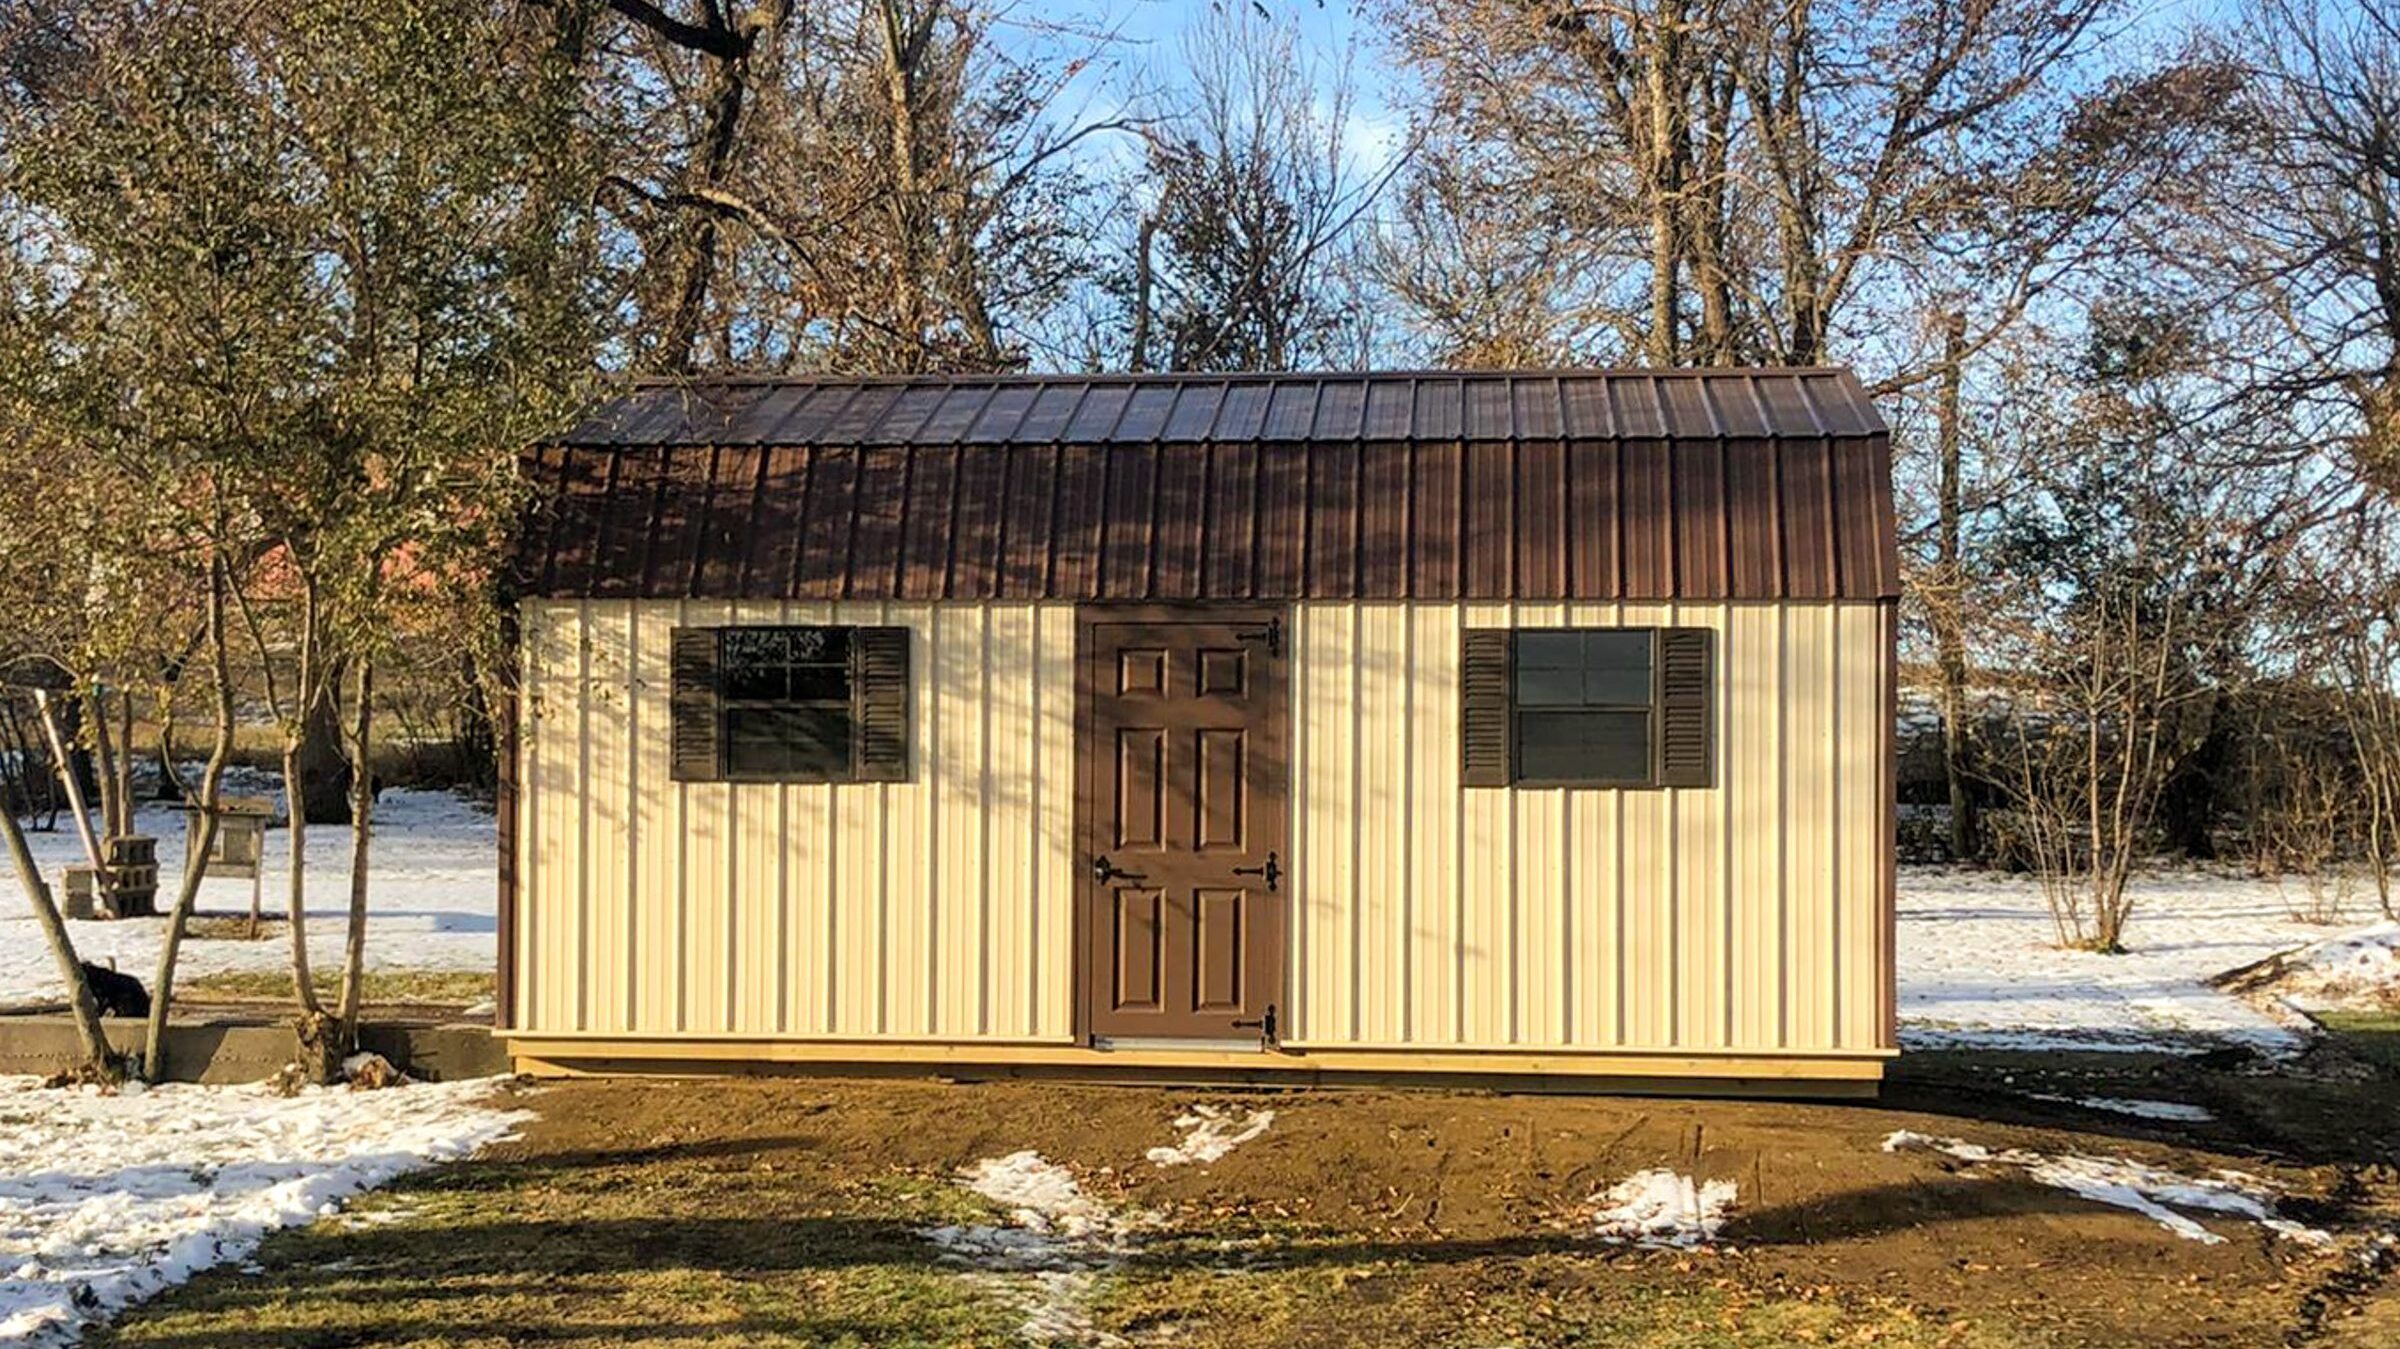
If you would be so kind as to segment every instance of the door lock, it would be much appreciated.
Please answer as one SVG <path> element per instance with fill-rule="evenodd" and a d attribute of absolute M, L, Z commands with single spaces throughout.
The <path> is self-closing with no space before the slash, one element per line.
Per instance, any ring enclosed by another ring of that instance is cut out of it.
<path fill-rule="evenodd" d="M 1091 864 L 1093 882 L 1104 885 L 1116 880 L 1139 882 L 1147 878 L 1144 874 L 1124 870 L 1115 866 L 1108 856 L 1102 854 L 1094 857 Z"/>
<path fill-rule="evenodd" d="M 1232 873 L 1236 875 L 1257 875 L 1263 878 L 1266 889 L 1270 892 L 1278 891 L 1278 883 L 1282 872 L 1276 852 L 1270 850 L 1264 863 L 1256 867 L 1232 867 Z"/>

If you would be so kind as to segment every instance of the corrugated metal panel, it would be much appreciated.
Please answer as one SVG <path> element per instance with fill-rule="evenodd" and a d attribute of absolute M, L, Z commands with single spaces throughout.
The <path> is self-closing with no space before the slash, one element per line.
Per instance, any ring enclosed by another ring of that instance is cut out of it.
<path fill-rule="evenodd" d="M 1299 1045 L 1683 1051 L 1695 1053 L 1872 1052 L 1890 1047 L 1888 813 L 1891 608 L 1886 604 L 1313 603 L 1294 612 L 1294 868 L 1287 1035 Z M 527 1033 L 1073 1042 L 1074 606 L 1067 605 L 579 600 L 526 604 L 514 1021 Z M 1718 786 L 1664 791 L 1462 790 L 1456 737 L 1460 630 L 1470 626 L 1658 624 L 1709 626 L 1720 636 Z M 671 783 L 666 744 L 669 636 L 679 623 L 898 622 L 916 631 L 922 671 L 910 783 L 841 786 Z"/>
<path fill-rule="evenodd" d="M 1074 617 L 1072 607 L 590 601 L 531 603 L 523 614 L 526 691 L 517 1007 L 522 1025 L 560 1033 L 1071 1042 L 1071 790 Z M 926 672 L 916 721 L 918 774 L 908 783 L 838 786 L 670 782 L 665 747 L 667 637 L 681 623 L 813 621 L 901 623 L 914 629 Z"/>
<path fill-rule="evenodd" d="M 1842 371 L 1331 377 L 1279 376 L 819 383 L 641 390 L 525 461 L 542 507 L 525 529 L 523 591 L 563 597 L 978 598 L 992 593 L 988 560 L 1007 553 L 1011 596 L 1126 600 L 1363 598 L 1662 599 L 1892 598 L 1900 583 L 1887 435 L 1855 380 Z M 1020 449 L 1073 446 L 1060 473 Z M 1246 565 L 1221 551 L 1219 534 L 1240 538 L 1255 560 Z M 1011 465 L 1044 475 L 1024 492 L 1007 485 Z M 695 429 L 720 433 L 709 444 L 684 441 Z M 1232 486 L 1216 485 L 1218 464 L 1232 464 Z"/>
<path fill-rule="evenodd" d="M 1891 735 L 1875 712 L 1889 692 L 1889 607 L 1881 604 L 1317 604 L 1298 608 L 1293 656 L 1299 734 L 1290 1040 L 1298 1047 L 1379 1046 L 1724 1052 L 1875 1051 L 1891 1047 L 1885 1022 L 1889 887 L 1880 863 Z M 1717 786 L 1659 791 L 1461 790 L 1457 780 L 1458 655 L 1463 626 L 1702 625 L 1719 634 Z"/>

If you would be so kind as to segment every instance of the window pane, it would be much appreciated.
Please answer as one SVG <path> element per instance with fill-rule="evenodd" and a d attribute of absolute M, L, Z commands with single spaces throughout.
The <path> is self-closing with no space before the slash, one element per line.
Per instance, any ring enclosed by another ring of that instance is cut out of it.
<path fill-rule="evenodd" d="M 1584 677 L 1580 669 L 1552 669 L 1520 666 L 1516 672 L 1516 698 L 1522 704 L 1580 706 L 1584 701 Z"/>
<path fill-rule="evenodd" d="M 848 666 L 802 665 L 791 670 L 791 697 L 798 700 L 817 700 L 844 701 L 850 697 L 850 680 Z"/>
<path fill-rule="evenodd" d="M 729 773 L 736 776 L 766 776 L 791 775 L 819 777 L 847 774 L 850 765 L 851 717 L 846 707 L 735 707 L 725 711 L 726 760 Z"/>
<path fill-rule="evenodd" d="M 1514 662 L 1519 669 L 1575 670 L 1583 666 L 1584 654 L 1580 634 L 1574 632 L 1544 631 L 1521 631 L 1514 636 Z"/>
<path fill-rule="evenodd" d="M 1518 716 L 1518 776 L 1527 781 L 1626 784 L 1647 782 L 1651 774 L 1650 717 L 1647 712 L 1528 712 Z"/>
<path fill-rule="evenodd" d="M 724 662 L 721 675 L 722 696 L 727 699 L 741 701 L 780 701 L 788 697 L 788 669 L 780 664 L 736 663 L 729 659 Z"/>
<path fill-rule="evenodd" d="M 1653 701 L 1652 634 L 1647 630 L 1603 630 L 1519 632 L 1515 638 L 1515 697 L 1520 704 L 1540 706 L 1623 705 L 1646 706 Z"/>
<path fill-rule="evenodd" d="M 1585 701 L 1595 703 L 1649 704 L 1653 699 L 1652 662 L 1652 634 L 1646 631 L 1596 631 L 1583 634 Z"/>
<path fill-rule="evenodd" d="M 850 628 L 846 626 L 814 626 L 784 629 L 790 636 L 789 659 L 795 662 L 846 665 L 849 659 Z"/>
<path fill-rule="evenodd" d="M 790 662 L 790 629 L 781 627 L 735 627 L 724 630 L 721 637 L 721 653 L 723 661 L 728 668 L 784 665 Z"/>

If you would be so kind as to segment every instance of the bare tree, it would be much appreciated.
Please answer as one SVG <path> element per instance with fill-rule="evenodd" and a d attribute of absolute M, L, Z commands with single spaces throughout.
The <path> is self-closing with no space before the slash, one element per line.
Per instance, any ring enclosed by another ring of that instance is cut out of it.
<path fill-rule="evenodd" d="M 634 363 L 670 373 L 715 368 L 910 370 L 1009 368 L 1024 362 L 1040 322 L 1088 271 L 1074 147 L 1127 124 L 1124 118 L 1079 118 L 1061 99 L 1101 36 L 1018 22 L 1009 42 L 994 39 L 999 10 L 981 0 L 854 0 L 805 7 L 783 0 L 738 13 L 717 4 L 611 0 L 612 17 L 570 37 L 589 57 L 589 86 L 612 149 L 605 197 L 621 236 Z"/>
<path fill-rule="evenodd" d="M 2225 397 L 2245 404 L 2247 414 L 2221 455 L 2256 463 L 2315 457 L 2387 496 L 2400 492 L 2400 225 L 2400 13 L 2389 4 L 2323 5 L 2297 0 L 2246 0 L 2222 42 L 2245 77 L 2228 104 L 2227 156 L 2205 195 L 2179 204 L 2157 221 L 2155 258 L 2182 278 L 2192 308 L 2228 330 Z"/>
<path fill-rule="evenodd" d="M 2194 389 L 2193 362 L 2207 359 L 2172 317 L 2135 307 L 2096 310 L 2088 317 L 2085 348 L 2071 365 L 2042 369 L 2018 397 L 2047 400 L 2045 444 L 2018 467 L 2021 489 L 2004 503 L 1988 571 L 1971 595 L 1997 708 L 1998 732 L 1976 757 L 2008 804 L 2004 842 L 2039 872 L 2063 941 L 2112 952 L 2122 949 L 2135 902 L 2126 879 L 2153 847 L 2157 803 L 2179 767 L 2208 738 L 2221 708 L 2254 678 L 2246 659 L 2262 596 L 2283 583 L 2294 495 L 2288 482 L 2230 479 L 2192 469 L 2188 399 L 2208 396 Z"/>
<path fill-rule="evenodd" d="M 1325 66 L 1308 56 L 1293 25 L 1236 7 L 1218 10 L 1184 35 L 1178 52 L 1184 81 L 1161 95 L 1144 131 L 1146 157 L 1131 193 L 1140 214 L 1120 290 L 1129 336 L 1124 362 L 1132 368 L 1272 370 L 1345 359 L 1355 339 L 1350 281 L 1361 222 L 1398 164 L 1362 165 L 1348 135 L 1353 90 L 1348 66 Z"/>
<path fill-rule="evenodd" d="M 1551 306 L 1579 318 L 1578 357 L 1655 364 L 1813 364 L 1872 355 L 1885 391 L 1911 387 L 1944 369 L 1943 350 L 1887 350 L 1896 310 L 1957 311 L 1955 301 L 1921 298 L 1945 284 L 1975 296 L 1963 349 L 1970 356 L 2104 243 L 2106 217 L 2172 158 L 2132 131 L 2172 130 L 2172 119 L 2132 116 L 2152 104 L 2141 84 L 2110 86 L 2088 60 L 2109 35 L 2115 0 L 1799 5 L 1749 0 L 1516 0 L 1495 4 L 1388 7 L 1387 26 L 1426 87 L 1425 123 L 1460 129 L 1436 142 L 1445 178 L 1471 177 L 1484 189 L 1455 208 L 1475 212 L 1499 201 L 1534 223 L 1521 248 L 1574 251 L 1575 300 Z"/>

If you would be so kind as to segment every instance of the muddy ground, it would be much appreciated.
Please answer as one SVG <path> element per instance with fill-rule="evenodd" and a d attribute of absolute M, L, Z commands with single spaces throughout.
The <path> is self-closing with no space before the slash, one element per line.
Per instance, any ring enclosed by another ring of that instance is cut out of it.
<path fill-rule="evenodd" d="M 2277 1068 L 2239 1056 L 1914 1054 L 1904 1059 L 1881 1103 L 1856 1105 L 1361 1091 L 1211 1093 L 1153 1088 L 858 1080 L 572 1081 L 529 1090 L 537 1120 L 477 1162 L 421 1175 L 363 1203 L 386 1218 L 329 1222 L 271 1239 L 252 1270 L 219 1270 L 141 1310 L 94 1342 L 125 1345 L 1006 1344 L 1049 1333 L 1066 1342 L 1201 1345 L 1450 1344 L 2400 1345 L 2400 1288 L 2377 1236 L 2400 1228 L 2400 1077 L 2368 1056 L 2332 1052 Z M 2203 1216 L 2214 1244 L 1999 1168 L 1881 1144 L 1900 1128 L 2053 1155 L 2125 1156 L 2197 1177 L 2234 1167 L 2280 1185 L 2282 1215 L 2336 1235 L 2329 1249 L 2283 1239 L 2246 1220 Z M 1004 1274 L 975 1273 L 925 1238 L 932 1226 L 1009 1220 L 956 1182 L 962 1166 L 1028 1149 L 1062 1166 L 1132 1233 L 1107 1249 Z M 1735 1184 L 1737 1200 L 1711 1249 L 1609 1247 L 1591 1236 L 1588 1200 L 1630 1174 L 1655 1167 Z M 1276 1113 L 1268 1130 L 1211 1165 L 1159 1167 L 1144 1153 L 1178 1139 L 1171 1121 L 1196 1101 Z M 2100 1096 L 2183 1101 L 2213 1113 L 2203 1122 L 2151 1121 L 2074 1104 Z"/>

